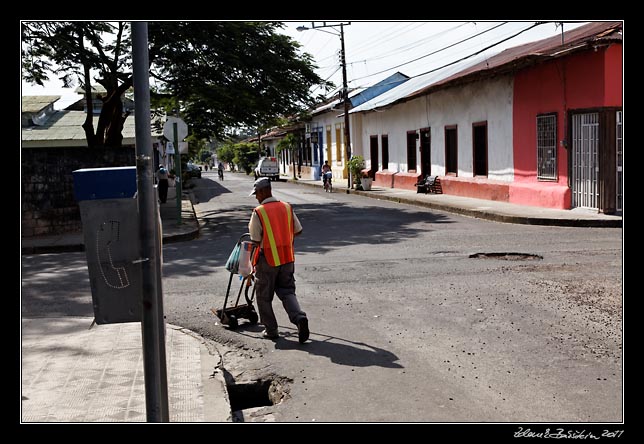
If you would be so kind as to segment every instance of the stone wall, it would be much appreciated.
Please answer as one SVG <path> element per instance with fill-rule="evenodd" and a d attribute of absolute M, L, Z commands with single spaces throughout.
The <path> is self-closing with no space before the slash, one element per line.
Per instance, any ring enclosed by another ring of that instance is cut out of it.
<path fill-rule="evenodd" d="M 135 166 L 135 151 L 133 147 L 91 149 L 84 147 L 72 148 L 23 148 L 21 154 L 21 177 L 22 237 L 28 237 L 58 234 L 82 230 L 79 207 L 73 193 L 73 171 L 82 168 L 91 168 L 129 166 Z"/>

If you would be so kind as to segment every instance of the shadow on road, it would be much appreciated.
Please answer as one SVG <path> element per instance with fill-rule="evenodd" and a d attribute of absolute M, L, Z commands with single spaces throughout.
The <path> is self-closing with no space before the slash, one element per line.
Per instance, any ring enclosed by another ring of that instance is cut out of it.
<path fill-rule="evenodd" d="M 394 245 L 435 229 L 435 224 L 452 223 L 447 216 L 433 213 L 428 210 L 419 210 L 403 208 L 389 208 L 381 206 L 356 206 L 345 203 L 336 203 L 332 206 L 322 206 L 318 204 L 300 204 L 293 207 L 303 227 L 303 234 L 295 240 L 296 261 L 299 254 L 315 253 L 322 254 L 344 246 L 361 245 Z M 179 248 L 168 250 L 164 249 L 164 256 L 167 262 L 164 272 L 164 276 L 181 275 L 200 275 L 222 267 L 242 234 L 248 231 L 248 223 L 254 205 L 251 203 L 220 210 L 199 213 L 201 226 L 199 239 L 185 243 Z"/>
<path fill-rule="evenodd" d="M 357 367 L 363 367 L 376 366 L 388 368 L 405 368 L 397 362 L 399 358 L 394 354 L 386 350 L 360 342 L 355 342 L 340 338 L 319 333 L 311 332 L 311 341 L 304 344 L 299 344 L 297 337 L 297 330 L 284 337 L 280 337 L 275 344 L 276 349 L 288 350 L 293 349 L 298 349 L 313 354 L 326 357 L 336 364 Z"/>
<path fill-rule="evenodd" d="M 226 193 L 231 193 L 231 191 L 223 185 L 213 179 L 208 180 L 206 179 L 194 179 L 190 179 L 194 181 L 195 185 L 192 189 L 192 193 L 197 202 L 194 203 L 206 202 L 216 197 Z"/>

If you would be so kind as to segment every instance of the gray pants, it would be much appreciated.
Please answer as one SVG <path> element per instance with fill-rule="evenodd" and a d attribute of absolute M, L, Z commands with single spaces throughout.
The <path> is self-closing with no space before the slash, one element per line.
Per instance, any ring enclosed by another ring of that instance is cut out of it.
<path fill-rule="evenodd" d="M 256 283 L 255 281 L 257 305 L 259 313 L 260 323 L 264 325 L 268 333 L 276 333 L 278 330 L 278 324 L 273 310 L 272 303 L 274 294 L 277 294 L 291 322 L 297 325 L 301 318 L 306 318 L 306 313 L 302 311 L 298 302 L 295 292 L 294 263 L 290 263 L 275 267 L 270 267 L 262 253 L 260 256 L 256 265 Z"/>

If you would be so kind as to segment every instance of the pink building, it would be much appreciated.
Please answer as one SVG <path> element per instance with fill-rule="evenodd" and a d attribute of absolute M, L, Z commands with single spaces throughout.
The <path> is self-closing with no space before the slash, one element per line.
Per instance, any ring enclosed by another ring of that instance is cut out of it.
<path fill-rule="evenodd" d="M 605 36 L 599 35 L 588 41 L 576 42 L 574 35 L 569 35 L 569 45 L 551 48 L 552 59 L 518 71 L 514 77 L 513 120 L 514 182 L 510 189 L 509 202 L 565 209 L 580 207 L 592 208 L 607 213 L 621 211 L 621 171 L 622 79 L 623 75 L 621 34 L 617 40 L 611 32 Z M 596 28 L 602 24 L 592 24 Z"/>

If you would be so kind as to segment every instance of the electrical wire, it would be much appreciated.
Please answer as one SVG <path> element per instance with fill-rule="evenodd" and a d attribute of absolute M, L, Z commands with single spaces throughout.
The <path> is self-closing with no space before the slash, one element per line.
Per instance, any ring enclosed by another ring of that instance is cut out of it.
<path fill-rule="evenodd" d="M 454 43 L 444 47 L 432 52 L 395 66 L 387 69 L 383 70 L 364 76 L 355 78 L 350 81 L 352 82 L 387 72 L 412 63 L 425 58 L 446 50 L 467 41 L 500 27 L 508 23 L 509 22 L 504 22 L 500 24 L 479 33 L 473 35 Z"/>
<path fill-rule="evenodd" d="M 417 75 L 411 76 L 410 79 L 422 76 L 431 73 L 460 62 L 477 55 L 487 50 L 500 44 L 536 27 L 547 22 L 537 22 L 525 29 L 520 31 L 517 33 L 500 41 L 486 47 L 474 53 L 457 60 L 449 63 L 442 66 Z"/>

